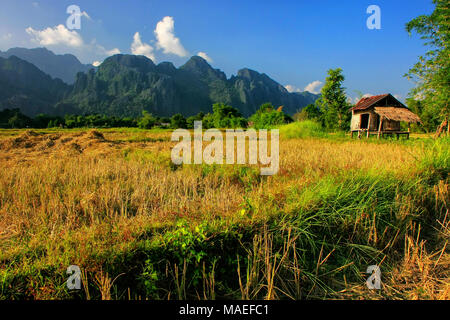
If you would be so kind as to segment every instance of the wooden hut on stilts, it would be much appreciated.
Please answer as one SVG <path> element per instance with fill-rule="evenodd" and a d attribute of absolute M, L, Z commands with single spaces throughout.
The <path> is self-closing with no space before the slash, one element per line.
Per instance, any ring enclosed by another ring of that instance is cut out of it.
<path fill-rule="evenodd" d="M 379 138 L 385 135 L 396 135 L 398 140 L 400 135 L 405 135 L 409 138 L 411 123 L 420 123 L 421 121 L 419 117 L 403 104 L 390 94 L 384 94 L 370 97 L 362 98 L 354 107 L 350 109 L 352 113 L 351 128 L 351 136 L 353 137 L 356 132 L 360 139 L 362 135 L 366 135 L 367 139 L 371 135 L 375 135 Z M 401 131 L 400 122 L 408 122 L 408 131 Z"/>

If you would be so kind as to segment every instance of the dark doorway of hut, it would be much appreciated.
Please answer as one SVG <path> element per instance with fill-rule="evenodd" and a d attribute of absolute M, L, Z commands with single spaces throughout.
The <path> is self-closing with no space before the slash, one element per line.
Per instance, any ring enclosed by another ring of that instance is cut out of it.
<path fill-rule="evenodd" d="M 361 124 L 360 128 L 363 129 L 369 129 L 369 119 L 370 115 L 368 114 L 362 114 L 361 117 Z"/>

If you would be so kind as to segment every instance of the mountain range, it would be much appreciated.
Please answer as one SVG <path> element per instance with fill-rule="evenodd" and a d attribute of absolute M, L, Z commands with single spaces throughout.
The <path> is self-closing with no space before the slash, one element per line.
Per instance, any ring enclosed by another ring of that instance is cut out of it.
<path fill-rule="evenodd" d="M 83 64 L 72 54 L 57 55 L 45 48 L 36 48 L 32 49 L 20 48 L 12 48 L 4 52 L 0 52 L 0 57 L 7 58 L 14 56 L 33 64 L 41 70 L 55 78 L 59 78 L 68 84 L 73 84 L 76 78 L 76 74 L 79 72 L 86 72 L 90 69 L 96 68 L 93 65 Z"/>
<path fill-rule="evenodd" d="M 156 65 L 152 60 L 142 56 L 120 54 L 109 57 L 97 68 L 82 64 L 73 55 L 56 55 L 44 48 L 30 49 L 15 48 L 0 54 L 9 58 L 0 58 L 0 109 L 19 107 L 24 113 L 32 116 L 41 113 L 60 115 L 69 114 L 100 114 L 139 117 L 144 109 L 158 116 L 169 116 L 178 113 L 188 116 L 201 112 L 211 112 L 213 103 L 220 102 L 229 104 L 239 109 L 245 117 L 254 113 L 262 103 L 269 102 L 278 107 L 282 105 L 285 112 L 292 115 L 306 105 L 314 102 L 318 96 L 308 92 L 290 93 L 281 85 L 266 75 L 246 68 L 239 70 L 237 74 L 228 79 L 222 70 L 212 68 L 204 58 L 194 56 L 178 69 L 171 62 L 163 62 Z M 74 77 L 71 82 L 70 73 Z"/>

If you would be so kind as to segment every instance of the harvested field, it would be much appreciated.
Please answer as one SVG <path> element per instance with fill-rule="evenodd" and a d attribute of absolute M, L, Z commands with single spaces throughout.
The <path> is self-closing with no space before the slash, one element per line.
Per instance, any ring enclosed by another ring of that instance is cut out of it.
<path fill-rule="evenodd" d="M 433 141 L 425 137 L 402 141 L 358 141 L 343 137 L 280 137 L 280 170 L 276 176 L 261 177 L 257 166 L 239 165 L 174 165 L 171 161 L 171 131 L 105 129 L 101 130 L 1 130 L 0 136 L 0 298 L 182 299 L 224 298 L 257 299 L 351 298 L 356 299 L 404 298 L 449 299 L 449 241 L 448 140 Z M 368 290 L 365 284 L 367 265 L 379 264 L 383 273 L 383 288 L 378 291 Z M 68 265 L 78 265 L 83 271 L 83 291 L 68 291 L 65 285 Z M 106 290 L 100 283 L 110 283 Z"/>

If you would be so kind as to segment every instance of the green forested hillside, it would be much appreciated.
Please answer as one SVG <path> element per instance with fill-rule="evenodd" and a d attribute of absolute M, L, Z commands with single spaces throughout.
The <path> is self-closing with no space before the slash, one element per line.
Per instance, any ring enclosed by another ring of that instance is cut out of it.
<path fill-rule="evenodd" d="M 144 110 L 157 116 L 171 116 L 175 114 L 190 116 L 202 112 L 211 112 L 213 103 L 224 103 L 238 108 L 244 116 L 248 117 L 256 111 L 262 103 L 270 102 L 275 106 L 284 106 L 283 111 L 291 115 L 317 99 L 316 95 L 308 93 L 290 93 L 281 85 L 265 75 L 249 69 L 243 69 L 229 79 L 222 71 L 212 68 L 202 57 L 194 56 L 178 69 L 171 62 L 163 62 L 157 65 L 151 60 L 143 56 L 127 55 L 115 55 L 105 60 L 96 70 L 91 69 L 86 73 L 78 73 L 74 84 L 69 86 L 58 79 L 53 79 L 32 64 L 13 56 L 7 59 L 0 58 L 0 80 L 2 84 L 0 91 L 0 109 L 19 109 L 25 114 L 31 116 L 41 113 L 56 115 L 75 114 L 102 114 L 110 116 L 131 117 L 141 116 Z"/>
<path fill-rule="evenodd" d="M 83 113 L 98 113 L 121 116 L 138 116 L 145 110 L 160 116 L 169 116 L 178 113 L 188 116 L 196 114 L 201 111 L 210 113 L 213 103 L 221 102 L 235 106 L 246 116 L 253 114 L 263 102 L 270 102 L 277 106 L 283 105 L 285 112 L 292 114 L 308 104 L 314 102 L 317 96 L 309 93 L 290 93 L 282 86 L 264 74 L 247 69 L 240 70 L 237 75 L 228 79 L 222 71 L 213 68 L 203 59 L 197 56 L 192 57 L 187 63 L 177 69 L 171 63 L 166 62 L 156 65 L 149 59 L 143 56 L 123 55 L 116 55 L 105 60 L 99 67 L 97 72 L 91 71 L 86 74 L 78 74 L 73 91 L 70 96 L 61 103 L 59 107 L 65 107 L 70 106 L 78 108 Z"/>
<path fill-rule="evenodd" d="M 7 59 L 0 58 L 0 109 L 13 109 L 18 108 L 24 113 L 28 115 L 35 115 L 39 113 L 47 113 L 51 114 L 55 112 L 54 107 L 55 103 L 64 99 L 72 88 L 59 79 L 53 79 L 48 75 L 44 73 L 32 64 L 13 56 Z"/>

